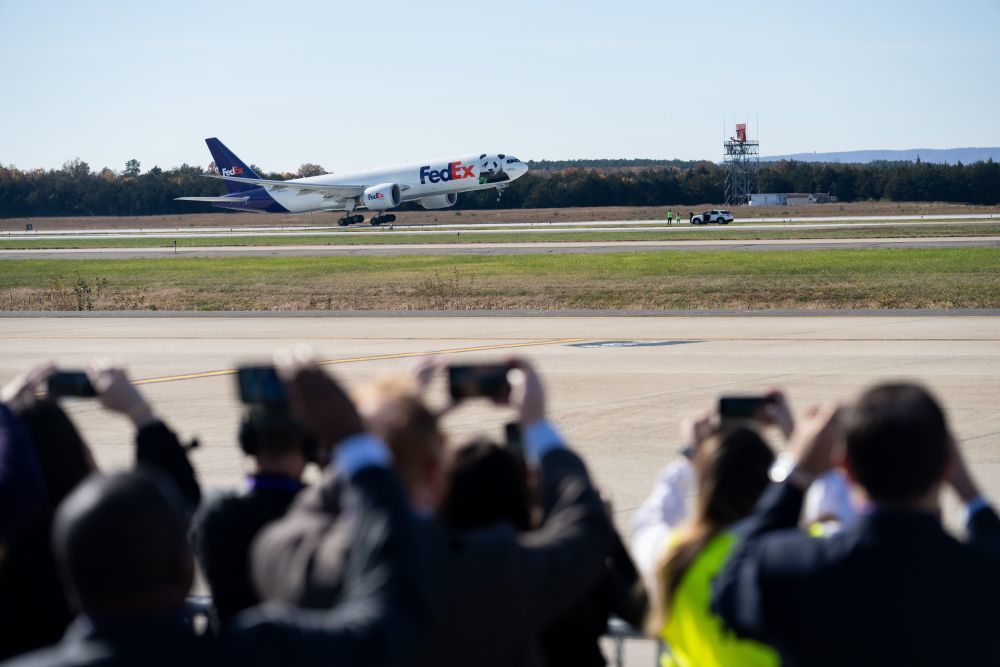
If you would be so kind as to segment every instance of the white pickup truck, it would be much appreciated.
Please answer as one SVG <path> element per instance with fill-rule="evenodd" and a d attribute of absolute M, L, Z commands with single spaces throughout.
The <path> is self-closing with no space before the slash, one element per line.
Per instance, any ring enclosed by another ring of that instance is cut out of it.
<path fill-rule="evenodd" d="M 698 225 L 711 223 L 728 224 L 735 219 L 730 212 L 726 210 L 711 210 L 696 214 L 690 214 L 689 219 L 690 223 Z"/>

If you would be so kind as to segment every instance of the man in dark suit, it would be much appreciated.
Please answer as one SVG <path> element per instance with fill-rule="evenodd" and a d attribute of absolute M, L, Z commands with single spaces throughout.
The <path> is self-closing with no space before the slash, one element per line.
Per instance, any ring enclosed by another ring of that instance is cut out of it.
<path fill-rule="evenodd" d="M 327 666 L 399 665 L 423 630 L 427 614 L 423 579 L 425 567 L 403 488 L 391 466 L 391 454 L 380 440 L 363 432 L 356 410 L 336 384 L 315 367 L 295 365 L 284 370 L 293 399 L 325 407 L 324 442 L 332 448 L 341 480 L 338 489 L 348 495 L 359 522 L 339 601 L 331 610 L 309 612 L 273 605 L 251 609 L 239 617 L 221 638 L 196 635 L 184 615 L 185 600 L 193 580 L 194 562 L 187 540 L 187 509 L 171 483 L 151 470 L 91 477 L 70 494 L 57 512 L 53 533 L 54 552 L 62 575 L 80 615 L 59 645 L 15 658 L 7 667 L 40 667 L 153 665 L 236 666 L 282 664 Z M 330 522 L 314 516 L 315 538 L 322 545 Z M 284 567 L 306 566 L 287 562 Z"/>
<path fill-rule="evenodd" d="M 451 531 L 434 514 L 434 500 L 440 497 L 441 472 L 434 469 L 443 460 L 443 447 L 436 439 L 436 422 L 417 396 L 383 397 L 388 403 L 372 409 L 381 425 L 369 424 L 393 447 L 398 465 L 406 452 L 416 464 L 402 471 L 414 512 L 422 516 L 421 525 L 427 548 L 428 578 L 436 621 L 422 649 L 415 650 L 407 664 L 438 667 L 446 665 L 525 666 L 543 664 L 539 641 L 540 632 L 558 615 L 586 598 L 603 572 L 611 546 L 610 521 L 580 457 L 565 447 L 556 430 L 545 420 L 544 393 L 538 376 L 526 362 L 513 362 L 520 372 L 520 382 L 515 381 L 509 402 L 520 410 L 525 456 L 537 468 L 545 521 L 538 530 L 522 533 L 506 523 L 488 529 L 465 532 Z M 326 607 L 338 597 L 341 574 L 334 554 L 352 549 L 352 530 L 360 523 L 329 493 L 305 491 L 285 518 L 267 527 L 254 544 L 254 579 L 263 597 L 310 607 Z M 342 513 L 337 540 L 321 544 L 316 540 L 312 517 Z M 279 569 L 268 563 L 309 562 L 313 568 Z M 424 455 L 415 456 L 413 450 L 419 447 Z"/>
<path fill-rule="evenodd" d="M 982 499 L 949 432 L 943 412 L 926 390 L 908 383 L 870 388 L 850 409 L 823 409 L 805 422 L 794 437 L 798 461 L 786 480 L 769 489 L 742 530 L 743 538 L 715 583 L 713 608 L 737 634 L 771 644 L 780 652 L 784 665 L 983 665 L 1000 663 L 995 634 L 1000 622 L 999 518 Z M 866 497 L 867 508 L 857 523 L 828 538 L 813 538 L 797 530 L 803 495 L 811 481 L 832 467 L 841 443 L 844 469 L 853 485 Z M 968 507 L 968 538 L 964 544 L 946 533 L 940 521 L 939 495 L 944 485 L 950 485 Z"/>
<path fill-rule="evenodd" d="M 255 406 L 247 410 L 241 425 L 239 438 L 242 450 L 253 463 L 253 472 L 247 476 L 246 490 L 240 492 L 226 491 L 207 495 L 192 519 L 191 536 L 197 558 L 211 590 L 214 615 L 213 624 L 217 630 L 225 626 L 240 612 L 258 604 L 260 600 L 252 585 L 249 573 L 249 550 L 254 538 L 262 527 L 283 516 L 297 495 L 304 487 L 302 476 L 308 462 L 315 459 L 315 449 L 302 428 L 285 407 Z"/>

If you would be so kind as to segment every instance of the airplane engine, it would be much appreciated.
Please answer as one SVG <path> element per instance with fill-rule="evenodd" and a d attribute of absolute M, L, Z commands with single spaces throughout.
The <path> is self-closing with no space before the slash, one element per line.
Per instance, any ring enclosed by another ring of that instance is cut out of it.
<path fill-rule="evenodd" d="M 397 207 L 401 202 L 401 192 L 398 184 L 390 183 L 383 183 L 366 188 L 363 192 L 362 199 L 364 205 L 371 210 L 387 210 Z"/>
<path fill-rule="evenodd" d="M 424 197 L 419 200 L 420 205 L 425 209 L 431 210 L 434 209 L 441 209 L 453 206 L 457 201 L 457 193 L 447 193 L 447 194 Z"/>

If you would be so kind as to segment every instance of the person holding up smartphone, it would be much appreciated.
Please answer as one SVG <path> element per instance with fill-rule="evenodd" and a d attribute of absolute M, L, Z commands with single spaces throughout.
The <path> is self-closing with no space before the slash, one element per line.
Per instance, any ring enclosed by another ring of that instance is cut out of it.
<path fill-rule="evenodd" d="M 136 465 L 154 468 L 171 479 L 182 492 L 190 513 L 200 500 L 200 489 L 185 449 L 172 431 L 158 418 L 148 402 L 130 381 L 124 368 L 103 360 L 96 360 L 85 370 L 57 369 L 53 364 L 42 364 L 29 369 L 2 390 L 4 400 L 24 423 L 37 458 L 45 490 L 44 501 L 31 519 L 6 546 L 4 558 L 0 568 L 0 628 L 0 659 L 50 644 L 62 635 L 73 616 L 53 559 L 50 541 L 52 519 L 56 508 L 82 481 L 98 469 L 92 453 L 60 402 L 65 399 L 95 399 L 107 410 L 127 417 L 135 426 Z"/>
<path fill-rule="evenodd" d="M 565 445 L 560 434 L 546 418 L 545 393 L 541 380 L 531 364 L 521 359 L 449 372 L 450 393 L 462 401 L 482 396 L 508 405 L 519 414 L 526 462 L 538 469 L 544 516 L 540 528 L 521 533 L 508 523 L 467 531 L 452 531 L 437 513 L 443 487 L 444 443 L 436 413 L 425 404 L 419 382 L 384 381 L 359 397 L 358 406 L 367 428 L 387 442 L 404 483 L 427 550 L 427 579 L 437 613 L 426 639 L 410 656 L 407 665 L 522 665 L 543 663 L 539 635 L 552 620 L 572 606 L 600 578 L 611 547 L 610 521 L 582 460 Z M 289 515 L 264 529 L 255 542 L 253 555 L 255 582 L 265 599 L 312 607 L 328 605 L 341 590 L 343 571 L 317 567 L 305 573 L 267 567 L 267 563 L 291 558 L 300 563 L 317 559 L 315 528 Z M 309 489 L 294 504 L 304 515 L 335 512 L 331 494 Z M 350 552 L 353 516 L 345 510 L 334 526 L 324 526 L 333 541 L 339 535 L 339 549 Z M 315 419 L 324 421 L 326 412 L 316 410 Z M 423 379 L 434 373 L 429 367 Z"/>
<path fill-rule="evenodd" d="M 684 422 L 682 456 L 664 470 L 653 492 L 634 517 L 633 554 L 645 577 L 651 596 L 651 611 L 646 630 L 667 645 L 664 665 L 777 665 L 776 654 L 765 646 L 728 637 L 706 603 L 711 580 L 735 542 L 728 529 L 752 510 L 754 504 L 768 483 L 774 454 L 758 432 L 763 426 L 776 425 L 788 438 L 795 424 L 784 397 L 778 390 L 757 396 L 723 396 L 715 409 Z"/>
<path fill-rule="evenodd" d="M 273 366 L 248 366 L 239 369 L 236 378 L 239 395 L 246 408 L 239 428 L 239 446 L 251 465 L 243 491 L 219 491 L 205 499 L 192 521 L 191 535 L 195 553 L 211 590 L 213 601 L 212 626 L 219 632 L 240 612 L 259 603 L 260 598 L 253 586 L 249 570 L 249 554 L 252 542 L 261 528 L 284 515 L 305 484 L 302 478 L 308 463 L 319 461 L 315 441 L 292 413 L 284 386 Z"/>
<path fill-rule="evenodd" d="M 691 513 L 691 502 L 696 493 L 697 479 L 693 462 L 700 445 L 726 425 L 732 427 L 741 425 L 753 428 L 775 425 L 787 441 L 794 429 L 794 419 L 783 394 L 775 389 L 758 395 L 722 396 L 715 407 L 683 420 L 680 427 L 680 455 L 663 469 L 652 491 L 633 516 L 631 546 L 633 557 L 650 590 L 655 584 L 655 572 L 673 532 L 688 519 Z"/>

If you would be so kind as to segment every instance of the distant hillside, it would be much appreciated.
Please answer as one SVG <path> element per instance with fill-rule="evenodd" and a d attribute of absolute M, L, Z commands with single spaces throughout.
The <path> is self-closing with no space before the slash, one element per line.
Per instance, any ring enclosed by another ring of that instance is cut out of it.
<path fill-rule="evenodd" d="M 904 161 L 915 162 L 919 156 L 921 162 L 943 164 L 969 164 L 991 159 L 1000 162 L 1000 147 L 984 148 L 971 148 L 935 149 L 879 150 L 870 150 L 818 153 L 803 153 L 787 155 L 760 157 L 761 161 L 795 160 L 809 162 L 856 163 L 868 163 L 878 161 Z"/>

